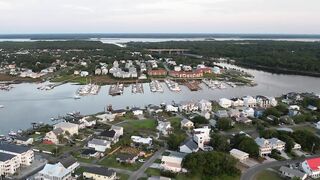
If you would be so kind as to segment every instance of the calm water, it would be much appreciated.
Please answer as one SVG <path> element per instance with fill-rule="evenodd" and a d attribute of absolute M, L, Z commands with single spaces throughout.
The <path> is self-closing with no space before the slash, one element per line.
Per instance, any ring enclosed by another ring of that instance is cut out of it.
<path fill-rule="evenodd" d="M 172 101 L 179 102 L 185 100 L 199 100 L 203 98 L 207 99 L 216 100 L 222 97 L 237 97 L 247 95 L 257 95 L 278 96 L 292 91 L 301 92 L 311 92 L 320 93 L 320 78 L 309 77 L 305 76 L 287 75 L 278 75 L 255 70 L 246 70 L 255 76 L 255 81 L 259 85 L 254 87 L 244 87 L 230 88 L 222 90 L 212 90 L 203 85 L 203 90 L 196 92 L 192 92 L 182 85 L 182 92 L 176 93 L 169 91 L 163 83 L 165 93 L 151 93 L 148 83 L 144 85 L 145 94 L 131 94 L 131 87 L 126 88 L 124 95 L 113 97 L 108 95 L 109 86 L 102 87 L 99 94 L 95 96 L 90 96 L 84 97 L 78 100 L 74 100 L 73 97 L 79 86 L 70 84 L 66 84 L 49 91 L 41 91 L 36 88 L 41 84 L 21 84 L 15 85 L 15 88 L 8 92 L 0 91 L 0 103 L 6 107 L 0 110 L 0 134 L 4 134 L 11 130 L 21 129 L 30 127 L 30 122 L 45 122 L 49 123 L 51 117 L 56 117 L 59 115 L 64 115 L 69 112 L 75 111 L 79 111 L 83 114 L 89 114 L 103 111 L 106 105 L 112 104 L 114 108 L 139 107 L 143 107 L 149 104 L 159 104 L 163 102 L 171 103 Z"/>

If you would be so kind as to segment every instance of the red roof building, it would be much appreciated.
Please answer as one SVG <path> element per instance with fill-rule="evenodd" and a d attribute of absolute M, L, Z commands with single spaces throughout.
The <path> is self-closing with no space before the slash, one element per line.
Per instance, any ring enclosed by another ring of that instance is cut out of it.
<path fill-rule="evenodd" d="M 302 163 L 302 165 L 301 166 L 305 173 L 309 174 L 307 175 L 313 178 L 319 178 L 320 176 L 320 158 L 314 158 L 306 160 Z"/>
<path fill-rule="evenodd" d="M 156 70 L 148 70 L 147 74 L 150 76 L 166 76 L 167 75 L 167 71 L 164 69 L 160 69 Z"/>
<path fill-rule="evenodd" d="M 203 72 L 198 70 L 194 71 L 171 71 L 170 70 L 169 75 L 176 78 L 199 78 L 203 77 Z"/>

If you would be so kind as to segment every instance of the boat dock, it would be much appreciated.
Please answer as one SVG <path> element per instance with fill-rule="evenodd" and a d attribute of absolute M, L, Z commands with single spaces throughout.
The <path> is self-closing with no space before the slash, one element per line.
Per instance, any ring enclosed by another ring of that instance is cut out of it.
<path fill-rule="evenodd" d="M 224 83 L 222 82 L 209 79 L 203 79 L 202 82 L 207 85 L 210 89 L 218 89 L 216 88 L 221 89 L 226 89 L 226 87 Z"/>
<path fill-rule="evenodd" d="M 98 85 L 92 84 L 88 84 L 84 86 L 83 86 L 78 89 L 77 93 L 79 96 L 94 95 L 98 94 L 99 90 L 100 92 L 100 86 Z"/>
<path fill-rule="evenodd" d="M 139 93 L 143 94 L 144 93 L 143 84 L 141 83 L 136 82 L 135 84 L 132 84 L 132 93 L 137 94 L 135 93 Z"/>
<path fill-rule="evenodd" d="M 164 92 L 163 87 L 162 86 L 158 80 L 153 80 L 149 83 L 151 92 L 162 92 L 160 93 Z"/>
<path fill-rule="evenodd" d="M 0 90 L 9 91 L 13 88 L 13 86 L 6 84 L 0 84 Z"/>
<path fill-rule="evenodd" d="M 196 81 L 187 81 L 183 84 L 186 86 L 192 91 L 196 91 L 201 90 L 201 87 L 199 85 L 200 83 Z"/>
<path fill-rule="evenodd" d="M 110 86 L 109 91 L 109 95 L 114 96 L 115 96 L 123 94 L 124 86 L 125 85 L 121 84 L 118 82 L 119 83 Z"/>
<path fill-rule="evenodd" d="M 174 92 L 180 92 L 181 90 L 181 88 L 180 88 L 178 83 L 175 82 L 170 79 L 166 79 L 164 80 L 170 90 Z"/>

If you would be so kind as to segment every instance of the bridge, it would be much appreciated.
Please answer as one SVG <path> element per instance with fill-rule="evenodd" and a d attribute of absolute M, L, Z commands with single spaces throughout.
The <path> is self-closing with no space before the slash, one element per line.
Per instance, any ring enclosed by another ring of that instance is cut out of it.
<path fill-rule="evenodd" d="M 152 52 L 156 52 L 160 54 L 163 53 L 167 53 L 171 54 L 173 53 L 182 54 L 189 51 L 189 49 L 146 49 L 146 51 Z"/>

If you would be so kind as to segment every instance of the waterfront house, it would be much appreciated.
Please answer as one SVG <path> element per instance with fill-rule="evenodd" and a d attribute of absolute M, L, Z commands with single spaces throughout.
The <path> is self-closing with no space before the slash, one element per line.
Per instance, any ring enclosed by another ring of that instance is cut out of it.
<path fill-rule="evenodd" d="M 182 101 L 179 106 L 179 111 L 182 112 L 190 112 L 197 111 L 199 107 L 198 106 L 196 102 L 192 101 Z"/>
<path fill-rule="evenodd" d="M 58 128 L 62 129 L 64 134 L 66 134 L 67 131 L 70 135 L 71 136 L 75 134 L 78 134 L 79 126 L 80 125 L 72 123 L 66 122 L 63 122 L 53 125 L 53 129 L 58 129 Z"/>
<path fill-rule="evenodd" d="M 243 100 L 239 98 L 232 98 L 231 101 L 231 105 L 234 107 L 242 107 L 244 104 Z"/>
<path fill-rule="evenodd" d="M 247 160 L 248 158 L 249 160 L 249 154 L 240 150 L 236 149 L 232 149 L 230 152 L 230 155 L 237 159 L 241 162 L 243 162 Z"/>
<path fill-rule="evenodd" d="M 183 119 L 181 122 L 181 128 L 193 129 L 194 127 L 194 123 L 191 121 L 187 119 Z"/>
<path fill-rule="evenodd" d="M 43 143 L 46 144 L 57 144 L 61 143 L 59 141 L 59 136 L 62 136 L 64 134 L 62 129 L 61 128 L 57 128 L 53 130 L 46 133 L 44 138 L 43 139 Z"/>
<path fill-rule="evenodd" d="M 18 136 L 14 138 L 14 142 L 18 145 L 29 145 L 33 144 L 34 140 L 33 138 L 25 136 Z"/>
<path fill-rule="evenodd" d="M 297 169 L 293 169 L 285 166 L 281 166 L 279 170 L 282 176 L 287 178 L 292 179 L 296 178 L 301 180 L 305 180 L 307 178 L 307 174 L 302 172 L 301 171 Z"/>
<path fill-rule="evenodd" d="M 71 180 L 72 178 L 71 174 L 72 172 L 68 169 L 66 169 L 61 163 L 57 163 L 55 164 L 46 164 L 42 170 L 36 175 L 36 179 L 43 180 Z"/>
<path fill-rule="evenodd" d="M 131 110 L 135 116 L 138 116 L 143 115 L 143 110 L 139 108 L 132 108 Z"/>
<path fill-rule="evenodd" d="M 210 101 L 203 99 L 200 101 L 199 100 L 198 106 L 200 111 L 212 111 L 212 103 Z"/>
<path fill-rule="evenodd" d="M 110 122 L 114 121 L 116 117 L 116 114 L 110 113 L 112 112 L 107 112 L 107 113 L 95 116 L 101 120 L 99 121 L 105 122 L 109 121 Z"/>
<path fill-rule="evenodd" d="M 301 163 L 301 166 L 303 170 L 306 174 L 312 178 L 316 179 L 320 177 L 320 158 L 311 158 L 313 159 L 308 159 Z"/>
<path fill-rule="evenodd" d="M 257 102 L 256 103 L 256 99 L 251 96 L 246 96 L 244 97 L 243 98 L 244 106 L 246 107 L 250 107 L 251 108 L 255 107 Z"/>
<path fill-rule="evenodd" d="M 114 115 L 117 117 L 121 117 L 125 115 L 127 112 L 125 109 L 119 109 L 117 110 L 113 110 L 112 113 Z"/>
<path fill-rule="evenodd" d="M 183 171 L 182 170 L 182 162 L 183 158 L 182 157 L 170 156 L 162 156 L 161 161 L 160 167 L 164 170 L 169 171 L 175 172 L 175 173 Z"/>
<path fill-rule="evenodd" d="M 165 110 L 168 112 L 178 112 L 179 108 L 175 106 L 168 104 L 170 105 L 166 105 Z"/>
<path fill-rule="evenodd" d="M 191 138 L 186 139 L 183 143 L 181 143 L 179 147 L 179 151 L 182 153 L 189 153 L 198 152 L 199 148 L 197 143 Z"/>
<path fill-rule="evenodd" d="M 277 100 L 276 102 L 275 98 L 271 97 L 269 97 L 258 95 L 260 96 L 256 96 L 256 102 L 258 106 L 264 108 L 268 108 L 274 106 L 278 105 L 277 104 Z"/>
<path fill-rule="evenodd" d="M 232 101 L 228 99 L 224 98 L 221 98 L 219 101 L 219 105 L 224 108 L 228 108 L 232 106 Z"/>
<path fill-rule="evenodd" d="M 85 167 L 84 170 L 82 174 L 84 179 L 101 180 L 115 180 L 117 179 L 116 172 L 114 170 L 108 169 L 101 167 Z"/>
<path fill-rule="evenodd" d="M 167 71 L 164 69 L 160 69 L 156 70 L 148 70 L 147 73 L 149 76 L 166 76 L 167 75 Z"/>
<path fill-rule="evenodd" d="M 88 147 L 91 148 L 92 148 L 99 152 L 103 153 L 107 150 L 105 149 L 110 149 L 111 147 L 111 142 L 106 140 L 100 139 L 95 139 L 95 138 L 91 140 L 88 143 Z"/>
<path fill-rule="evenodd" d="M 148 105 L 147 109 L 149 114 L 158 113 L 163 112 L 163 110 L 160 106 L 152 105 Z"/>

